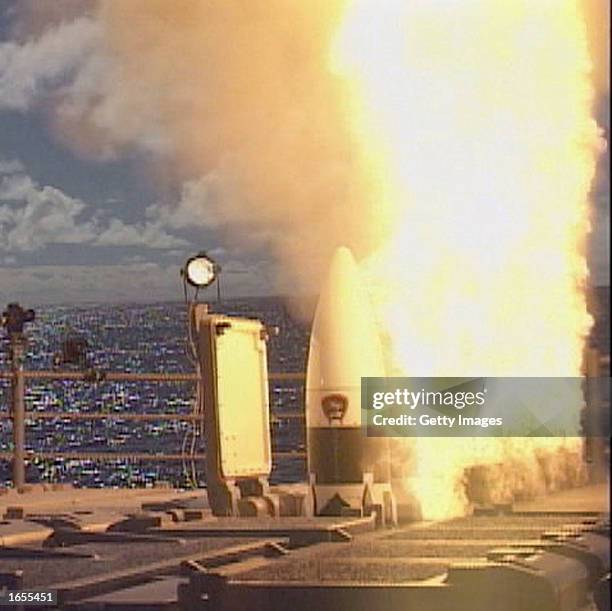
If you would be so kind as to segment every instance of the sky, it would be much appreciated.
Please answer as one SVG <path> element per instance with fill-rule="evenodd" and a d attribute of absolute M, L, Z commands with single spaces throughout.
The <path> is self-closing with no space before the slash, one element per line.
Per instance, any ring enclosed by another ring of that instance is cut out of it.
<path fill-rule="evenodd" d="M 262 241 L 242 247 L 240 240 L 228 243 L 214 218 L 214 207 L 206 202 L 218 196 L 208 177 L 186 176 L 178 182 L 174 170 L 155 159 L 168 145 L 162 132 L 155 132 L 153 119 L 142 129 L 149 118 L 139 106 L 121 105 L 119 115 L 113 113 L 115 144 L 138 128 L 142 146 L 111 148 L 97 145 L 96 134 L 73 127 L 84 106 L 96 100 L 98 79 L 108 77 L 93 0 L 0 0 L 0 302 L 21 301 L 26 305 L 48 303 L 151 301 L 179 299 L 183 294 L 178 270 L 189 255 L 206 250 L 223 265 L 223 286 L 227 295 L 263 295 L 276 291 L 274 259 Z M 606 155 L 601 160 L 594 188 L 595 218 L 589 258 L 593 284 L 607 284 L 609 272 L 609 178 Z M 597 99 L 597 119 L 607 135 L 609 123 L 608 94 Z M 96 107 L 101 124 L 107 119 L 103 113 L 112 107 L 112 101 Z"/>

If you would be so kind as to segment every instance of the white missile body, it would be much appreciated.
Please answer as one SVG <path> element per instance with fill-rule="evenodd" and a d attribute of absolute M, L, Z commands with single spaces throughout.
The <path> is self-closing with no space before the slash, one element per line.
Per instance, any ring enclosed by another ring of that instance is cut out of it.
<path fill-rule="evenodd" d="M 369 481 L 368 495 L 375 482 L 389 482 L 389 468 L 388 439 L 367 437 L 361 425 L 361 377 L 384 377 L 385 371 L 381 346 L 369 303 L 364 291 L 357 266 L 349 249 L 340 246 L 334 253 L 328 273 L 323 283 L 312 327 L 307 368 L 306 389 L 306 415 L 308 450 L 308 469 L 315 499 L 315 511 L 320 514 L 333 512 L 330 502 L 335 496 L 335 504 L 353 507 L 365 493 L 364 482 Z"/>
<path fill-rule="evenodd" d="M 341 246 L 334 253 L 328 274 L 322 286 L 311 333 L 306 384 L 306 408 L 308 427 L 352 426 L 360 427 L 360 388 L 362 376 L 381 377 L 385 375 L 381 346 L 371 314 L 371 309 L 364 293 L 357 266 L 349 249 Z M 348 400 L 347 411 L 341 419 L 329 419 L 322 406 L 324 397 L 335 394 L 345 395 Z"/>

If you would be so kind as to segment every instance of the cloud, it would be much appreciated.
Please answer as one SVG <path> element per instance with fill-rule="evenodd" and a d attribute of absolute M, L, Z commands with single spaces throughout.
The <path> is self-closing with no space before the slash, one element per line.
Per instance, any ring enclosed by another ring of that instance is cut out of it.
<path fill-rule="evenodd" d="M 161 227 L 160 223 L 152 222 L 128 224 L 117 218 L 112 218 L 108 226 L 95 240 L 95 245 L 106 246 L 141 246 L 153 249 L 170 249 L 189 245 L 189 242 L 181 238 L 169 234 Z"/>
<path fill-rule="evenodd" d="M 0 160 L 0 175 L 18 173 L 24 172 L 24 166 L 20 161 L 16 160 Z"/>
<path fill-rule="evenodd" d="M 149 249 L 171 249 L 188 245 L 187 241 L 167 232 L 159 221 L 147 221 L 140 223 L 129 224 L 118 218 L 102 219 L 85 203 L 52 186 L 40 186 L 26 173 L 19 161 L 0 161 L 0 250 L 13 253 L 37 251 L 50 244 L 86 244 L 94 246 L 137 246 Z"/>
<path fill-rule="evenodd" d="M 92 19 L 82 17 L 68 23 L 63 22 L 47 30 L 38 38 L 19 44 L 11 41 L 0 44 L 0 109 L 9 110 L 26 111 L 43 95 L 68 82 L 89 59 L 99 43 L 101 32 L 99 25 Z"/>
<path fill-rule="evenodd" d="M 36 251 L 50 243 L 79 244 L 91 241 L 96 235 L 94 222 L 79 220 L 86 207 L 84 203 L 63 193 L 58 189 L 48 186 L 40 187 L 26 174 L 11 174 L 0 179 L 0 249 L 11 252 Z"/>

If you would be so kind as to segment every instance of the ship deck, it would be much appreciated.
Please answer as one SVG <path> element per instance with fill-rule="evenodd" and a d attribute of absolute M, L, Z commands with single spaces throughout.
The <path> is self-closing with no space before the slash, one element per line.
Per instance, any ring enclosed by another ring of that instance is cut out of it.
<path fill-rule="evenodd" d="M 0 496 L 0 585 L 12 589 L 43 588 L 56 590 L 63 608 L 86 609 L 305 609 L 489 609 L 499 588 L 506 592 L 495 601 L 495 609 L 578 609 L 610 569 L 608 485 L 596 485 L 558 493 L 510 507 L 481 508 L 468 517 L 440 522 L 416 522 L 392 529 L 376 529 L 374 518 L 216 518 L 211 515 L 203 492 L 168 489 L 92 490 L 32 486 L 25 494 L 11 490 Z M 518 599 L 531 589 L 535 592 L 524 606 L 516 607 Z"/>

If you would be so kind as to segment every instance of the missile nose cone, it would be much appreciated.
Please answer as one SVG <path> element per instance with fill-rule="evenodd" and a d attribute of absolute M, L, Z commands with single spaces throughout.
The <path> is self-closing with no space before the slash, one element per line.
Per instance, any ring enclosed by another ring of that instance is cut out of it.
<path fill-rule="evenodd" d="M 360 426 L 360 389 L 362 376 L 385 376 L 381 346 L 369 302 L 360 278 L 358 267 L 350 250 L 340 246 L 333 255 L 328 273 L 322 285 L 311 334 L 307 371 L 306 392 L 306 412 L 309 426 Z M 322 404 L 323 400 L 330 395 L 340 395 L 346 398 L 347 403 L 344 415 L 337 414 L 332 423 Z"/>
<path fill-rule="evenodd" d="M 331 260 L 329 276 L 330 276 L 335 268 L 344 268 L 348 269 L 350 267 L 355 270 L 357 268 L 355 260 L 351 251 L 347 246 L 340 246 L 335 250 Z"/>

